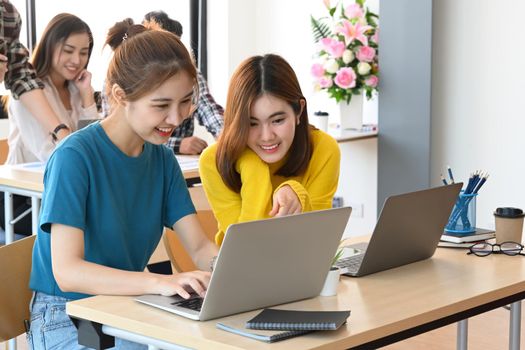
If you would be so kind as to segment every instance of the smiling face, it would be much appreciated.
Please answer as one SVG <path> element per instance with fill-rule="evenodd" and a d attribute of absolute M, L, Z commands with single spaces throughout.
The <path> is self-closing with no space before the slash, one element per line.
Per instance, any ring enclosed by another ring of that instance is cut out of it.
<path fill-rule="evenodd" d="M 159 145 L 165 143 L 171 135 L 175 127 L 181 124 L 182 121 L 189 116 L 192 111 L 192 102 L 194 82 L 190 75 L 184 71 L 181 71 L 170 78 L 152 92 L 139 98 L 138 100 L 125 103 L 126 117 L 130 126 L 137 135 L 141 137 L 144 141 Z"/>
<path fill-rule="evenodd" d="M 64 42 L 56 45 L 53 55 L 53 61 L 50 74 L 51 74 L 53 78 L 63 80 L 72 80 L 86 67 L 89 57 L 89 50 L 90 40 L 87 33 L 73 33 Z"/>
<path fill-rule="evenodd" d="M 299 122 L 299 114 L 295 114 L 292 108 L 287 102 L 283 100 L 268 94 L 264 94 L 256 99 L 251 108 L 250 124 L 250 128 L 247 145 L 251 149 L 265 162 L 269 164 L 276 163 L 285 157 L 292 144 L 294 139 L 296 126 Z"/>

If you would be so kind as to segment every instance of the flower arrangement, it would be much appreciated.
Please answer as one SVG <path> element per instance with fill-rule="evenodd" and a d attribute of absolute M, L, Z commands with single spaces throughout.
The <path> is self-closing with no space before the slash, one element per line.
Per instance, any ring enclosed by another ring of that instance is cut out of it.
<path fill-rule="evenodd" d="M 319 90 L 326 90 L 328 94 L 338 102 L 343 101 L 350 103 L 352 96 L 360 94 L 364 91 L 368 99 L 372 98 L 373 91 L 377 91 L 378 79 L 378 16 L 365 7 L 365 0 L 355 0 L 356 2 L 346 6 L 340 1 L 332 8 L 330 4 L 330 0 L 323 0 L 330 16 L 316 19 L 311 15 L 311 24 L 315 42 L 320 46 L 310 72 L 315 79 L 315 88 Z"/>

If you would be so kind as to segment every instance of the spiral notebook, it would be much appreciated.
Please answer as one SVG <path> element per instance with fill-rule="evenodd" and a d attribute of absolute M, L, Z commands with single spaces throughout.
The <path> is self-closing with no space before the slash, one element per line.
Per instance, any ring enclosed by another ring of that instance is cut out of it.
<path fill-rule="evenodd" d="M 288 330 L 292 331 L 301 330 L 307 330 L 311 331 L 318 330 L 337 330 L 342 324 L 346 323 L 347 318 L 350 316 L 350 311 L 305 311 L 291 310 L 269 309 L 263 309 L 258 315 L 246 322 L 246 328 L 250 329 L 269 330 Z"/>
<path fill-rule="evenodd" d="M 294 337 L 308 333 L 313 332 L 309 330 L 294 330 L 290 331 L 286 330 L 253 330 L 245 328 L 245 322 L 237 318 L 237 319 L 219 322 L 215 325 L 219 329 L 239 335 L 264 342 L 271 343 Z"/>

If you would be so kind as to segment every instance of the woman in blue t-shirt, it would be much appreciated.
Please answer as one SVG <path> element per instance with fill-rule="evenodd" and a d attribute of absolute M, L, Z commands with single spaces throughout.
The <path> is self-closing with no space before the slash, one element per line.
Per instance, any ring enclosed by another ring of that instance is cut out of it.
<path fill-rule="evenodd" d="M 210 280 L 209 264 L 219 249 L 206 238 L 199 224 L 181 171 L 172 151 L 163 146 L 175 127 L 192 112 L 194 102 L 197 96 L 196 71 L 191 58 L 184 46 L 174 34 L 120 21 L 109 32 L 107 39 L 121 42 L 110 63 L 106 79 L 108 95 L 113 105 L 111 114 L 104 120 L 79 131 L 61 143 L 50 157 L 45 173 L 39 233 L 34 248 L 30 286 L 35 292 L 31 306 L 31 324 L 28 339 L 33 348 L 77 348 L 77 332 L 64 310 L 67 301 L 98 294 L 121 295 L 155 294 L 170 295 L 178 294 L 187 299 L 192 290 L 203 296 Z M 143 271 L 161 237 L 164 227 L 174 228 L 200 270 L 172 275 L 159 275 Z M 143 346 L 117 339 L 117 348 L 141 348 Z"/>

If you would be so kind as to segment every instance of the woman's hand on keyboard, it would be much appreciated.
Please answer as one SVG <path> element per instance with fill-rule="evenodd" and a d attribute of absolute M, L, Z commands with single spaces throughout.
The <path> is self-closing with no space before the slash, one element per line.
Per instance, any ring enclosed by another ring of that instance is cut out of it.
<path fill-rule="evenodd" d="M 190 298 L 190 292 L 195 291 L 199 296 L 204 297 L 211 277 L 211 272 L 201 271 L 193 271 L 191 272 L 179 273 L 172 275 L 158 275 L 157 291 L 156 294 L 160 294 L 164 296 L 171 296 L 177 294 L 186 299 Z"/>

